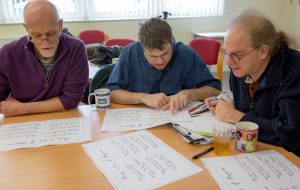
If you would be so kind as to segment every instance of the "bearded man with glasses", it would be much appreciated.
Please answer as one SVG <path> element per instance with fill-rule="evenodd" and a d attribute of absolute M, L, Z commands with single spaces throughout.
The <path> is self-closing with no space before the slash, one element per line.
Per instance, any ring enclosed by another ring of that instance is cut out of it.
<path fill-rule="evenodd" d="M 206 65 L 196 52 L 189 47 L 180 42 L 175 42 L 173 36 L 171 26 L 165 21 L 158 18 L 151 18 L 141 25 L 139 32 L 139 42 L 132 43 L 123 49 L 118 61 L 113 70 L 108 81 L 107 86 L 111 91 L 110 97 L 112 102 L 123 104 L 144 104 L 152 108 L 169 110 L 173 113 L 177 110 L 184 108 L 188 103 L 189 100 L 203 100 L 208 97 L 216 95 L 220 93 L 221 86 L 220 82 L 212 76 Z"/>
<path fill-rule="evenodd" d="M 259 141 L 283 147 L 299 156 L 300 156 L 300 56 L 300 52 L 290 48 L 295 43 L 282 32 L 276 30 L 273 24 L 267 18 L 256 11 L 252 10 L 247 10 L 239 15 L 229 26 L 227 32 L 224 42 L 223 51 L 224 61 L 228 64 L 231 70 L 230 81 L 230 85 L 233 95 L 233 101 L 228 97 L 226 101 L 220 99 L 215 106 L 209 105 L 209 99 L 206 100 L 206 104 L 220 121 L 235 123 L 242 121 L 250 121 L 258 124 L 259 128 L 258 139 Z"/>
<path fill-rule="evenodd" d="M 33 0 L 28 2 L 24 8 L 24 26 L 28 35 L 3 46 L 0 50 L 0 113 L 3 113 L 6 117 L 18 115 L 45 112 L 59 111 L 76 107 L 83 96 L 88 79 L 88 66 L 87 57 L 84 45 L 81 41 L 67 35 L 61 33 L 63 21 L 59 16 L 56 7 L 50 2 L 46 0 Z"/>

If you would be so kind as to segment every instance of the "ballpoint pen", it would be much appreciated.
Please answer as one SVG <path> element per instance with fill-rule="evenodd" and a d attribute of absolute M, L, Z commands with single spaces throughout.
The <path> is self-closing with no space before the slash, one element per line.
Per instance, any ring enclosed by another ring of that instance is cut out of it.
<path fill-rule="evenodd" d="M 226 99 L 227 91 L 224 92 L 220 94 L 216 97 L 214 97 L 210 98 L 209 102 L 210 104 L 215 101 L 219 100 L 223 99 L 222 100 L 226 101 Z"/>
<path fill-rule="evenodd" d="M 197 116 L 202 113 L 210 110 L 208 108 L 205 104 L 205 107 L 200 108 L 200 110 L 189 114 L 191 115 L 189 116 L 193 117 Z"/>
<path fill-rule="evenodd" d="M 194 106 L 196 107 L 193 107 L 187 111 L 190 113 L 196 110 L 205 104 L 204 103 L 204 102 L 199 103 L 201 104 Z"/>
<path fill-rule="evenodd" d="M 192 157 L 192 159 L 196 159 L 205 154 L 213 150 L 215 148 L 212 146 L 207 149 L 205 149 L 205 150 L 200 152 Z"/>
<path fill-rule="evenodd" d="M 204 104 L 200 106 L 198 111 L 194 112 L 189 112 L 191 117 L 195 117 L 202 113 L 207 111 L 209 110 L 206 104 Z M 222 93 L 216 97 L 211 97 L 209 101 L 209 103 L 212 103 L 213 102 L 221 99 L 226 100 L 225 94 L 226 96 L 227 92 L 226 91 Z"/>

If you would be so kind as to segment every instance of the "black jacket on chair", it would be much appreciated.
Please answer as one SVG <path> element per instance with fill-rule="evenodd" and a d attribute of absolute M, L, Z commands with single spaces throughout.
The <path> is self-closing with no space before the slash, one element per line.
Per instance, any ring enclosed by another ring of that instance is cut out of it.
<path fill-rule="evenodd" d="M 94 92 L 96 89 L 101 88 L 105 88 L 105 86 L 109 78 L 110 74 L 112 71 L 115 65 L 116 64 L 108 64 L 100 67 L 98 71 L 97 71 L 95 75 L 90 82 L 89 87 L 89 94 Z M 94 103 L 94 99 L 90 102 Z"/>

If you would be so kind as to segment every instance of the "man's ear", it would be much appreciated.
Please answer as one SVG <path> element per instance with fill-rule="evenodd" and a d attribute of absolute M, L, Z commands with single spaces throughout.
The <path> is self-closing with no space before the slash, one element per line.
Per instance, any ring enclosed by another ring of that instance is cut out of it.
<path fill-rule="evenodd" d="M 27 33 L 29 34 L 27 26 L 23 23 L 23 25 Z"/>
<path fill-rule="evenodd" d="M 265 59 L 269 56 L 270 52 L 270 48 L 269 45 L 263 44 L 260 49 L 260 55 L 261 59 Z"/>
<path fill-rule="evenodd" d="M 59 33 L 61 34 L 62 33 L 63 25 L 63 19 L 60 19 L 59 22 Z"/>

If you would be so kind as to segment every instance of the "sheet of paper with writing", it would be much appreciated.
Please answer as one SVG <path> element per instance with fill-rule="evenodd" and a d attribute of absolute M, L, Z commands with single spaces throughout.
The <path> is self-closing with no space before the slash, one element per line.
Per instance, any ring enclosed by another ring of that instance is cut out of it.
<path fill-rule="evenodd" d="M 82 146 L 86 152 L 114 187 L 116 189 L 136 190 L 143 189 L 153 189 L 199 172 L 204 171 L 185 158 L 149 132 L 144 130 L 116 137 L 83 145 Z"/>
<path fill-rule="evenodd" d="M 57 144 L 64 144 L 82 142 L 91 140 L 91 128 L 90 119 L 81 117 L 82 118 L 73 118 L 52 120 L 31 122 L 11 124 L 7 125 L 2 125 L 0 128 L 0 151 L 17 149 L 22 148 L 38 147 L 43 146 Z"/>
<path fill-rule="evenodd" d="M 212 137 L 213 129 L 213 125 L 220 123 L 224 124 L 224 126 L 227 126 L 233 128 L 231 129 L 235 129 L 235 125 L 229 123 L 221 122 L 211 113 L 209 112 L 205 112 L 198 116 L 192 118 L 192 121 L 187 122 L 183 122 L 181 121 L 176 124 L 178 124 L 185 127 L 190 130 L 199 134 L 204 135 L 211 135 Z"/>
<path fill-rule="evenodd" d="M 235 125 L 229 123 L 221 122 L 211 113 L 209 112 L 205 112 L 195 117 L 192 117 L 190 121 L 179 121 L 176 123 L 192 131 L 202 135 L 208 135 L 212 136 L 213 129 L 213 125 L 220 123 L 232 128 L 233 129 L 235 129 Z M 189 110 L 197 105 L 199 105 L 200 102 L 196 101 L 192 101 L 187 105 L 188 106 L 181 111 L 187 113 L 188 111 Z"/>
<path fill-rule="evenodd" d="M 105 117 L 102 126 L 101 131 L 118 131 L 137 130 L 141 130 L 153 127 L 167 123 L 172 122 L 185 122 L 192 121 L 188 113 L 179 111 L 173 115 L 167 110 L 165 111 L 148 108 L 126 108 L 124 109 L 111 109 L 106 111 Z"/>
<path fill-rule="evenodd" d="M 277 152 L 273 150 L 267 150 L 269 151 L 264 151 L 238 155 L 218 157 L 206 158 L 201 159 L 211 174 L 215 179 L 221 188 L 223 190 L 241 190 L 239 189 L 248 190 L 284 190 L 300 190 L 300 170 L 283 156 Z"/>

